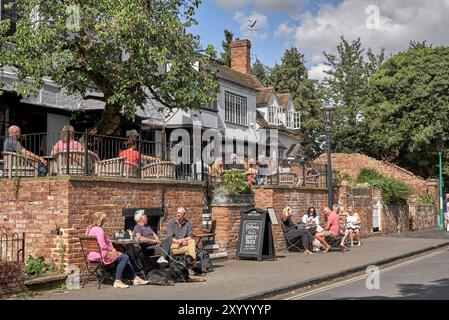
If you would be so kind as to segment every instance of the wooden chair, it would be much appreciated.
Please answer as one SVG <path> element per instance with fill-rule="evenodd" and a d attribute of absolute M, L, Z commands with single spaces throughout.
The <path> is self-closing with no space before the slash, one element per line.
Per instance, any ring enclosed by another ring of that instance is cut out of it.
<path fill-rule="evenodd" d="M 176 174 L 176 164 L 172 162 L 168 161 L 161 161 L 144 166 L 141 170 L 142 174 L 142 178 L 147 179 L 173 179 L 174 181 Z"/>
<path fill-rule="evenodd" d="M 109 159 L 101 161 L 95 163 L 95 174 L 98 176 L 105 176 L 120 177 L 124 176 L 125 170 L 125 157 L 121 157 L 117 158 Z"/>
<path fill-rule="evenodd" d="M 5 151 L 3 154 L 3 160 L 4 170 L 3 168 L 4 174 L 3 172 L 4 177 L 12 178 L 13 177 L 34 177 L 38 176 L 39 160 L 22 155 L 15 152 L 11 152 Z"/>
<path fill-rule="evenodd" d="M 69 161 L 67 163 L 67 151 L 60 151 L 53 156 L 55 175 L 67 175 L 67 166 L 68 168 L 68 175 L 85 175 L 86 170 L 85 153 L 84 151 L 69 151 L 68 159 Z M 95 167 L 96 159 L 92 153 L 88 152 L 88 173 L 92 172 Z"/>
<path fill-rule="evenodd" d="M 86 269 L 83 275 L 84 279 L 82 286 L 83 288 L 89 280 L 96 280 L 98 283 L 98 290 L 101 286 L 106 280 L 115 280 L 115 264 L 105 265 L 102 258 L 97 262 L 93 262 L 88 260 L 88 254 L 91 252 L 95 252 L 99 253 L 101 257 L 101 251 L 98 243 L 96 237 L 90 236 L 80 236 L 79 239 L 85 263 Z"/>

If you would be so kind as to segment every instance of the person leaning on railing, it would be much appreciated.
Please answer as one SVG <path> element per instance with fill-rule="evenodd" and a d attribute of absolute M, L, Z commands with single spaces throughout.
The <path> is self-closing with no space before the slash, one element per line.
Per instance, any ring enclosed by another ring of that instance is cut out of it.
<path fill-rule="evenodd" d="M 21 134 L 21 130 L 18 126 L 14 125 L 13 125 L 8 128 L 8 132 L 9 136 L 5 139 L 3 147 L 3 151 L 6 152 L 17 152 L 25 156 L 38 160 L 44 164 L 48 163 L 45 159 L 24 148 L 20 143 L 19 141 Z"/>
<path fill-rule="evenodd" d="M 137 165 L 139 162 L 139 153 L 136 149 L 136 141 L 137 139 L 135 135 L 130 135 L 127 140 L 126 145 L 127 149 L 124 150 L 119 153 L 119 157 L 124 157 L 126 162 L 132 164 Z M 148 161 L 155 161 L 160 160 L 157 158 L 145 155 L 141 153 L 140 154 L 140 160 L 143 161 L 147 160 Z"/>

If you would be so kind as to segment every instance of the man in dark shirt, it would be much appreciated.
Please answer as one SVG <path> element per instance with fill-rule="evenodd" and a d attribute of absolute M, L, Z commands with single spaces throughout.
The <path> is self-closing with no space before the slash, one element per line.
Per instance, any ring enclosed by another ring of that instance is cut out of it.
<path fill-rule="evenodd" d="M 160 263 L 167 263 L 168 253 L 169 255 L 170 247 L 173 239 L 169 237 L 163 241 L 161 241 L 157 234 L 154 232 L 148 224 L 148 218 L 142 209 L 135 212 L 134 218 L 137 223 L 133 230 L 133 234 L 141 243 L 142 250 L 143 254 L 148 256 L 160 254 L 161 256 L 157 262 Z"/>
<path fill-rule="evenodd" d="M 177 210 L 176 218 L 169 220 L 167 224 L 167 236 L 172 239 L 171 249 L 173 254 L 185 254 L 188 260 L 189 266 L 193 267 L 196 262 L 196 244 L 193 238 L 193 230 L 192 226 L 189 221 L 185 219 L 187 212 L 186 207 L 179 207 Z"/>

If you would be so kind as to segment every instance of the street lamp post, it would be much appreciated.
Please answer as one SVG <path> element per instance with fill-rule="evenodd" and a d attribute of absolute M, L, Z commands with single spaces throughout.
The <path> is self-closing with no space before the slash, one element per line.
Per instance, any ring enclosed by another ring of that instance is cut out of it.
<path fill-rule="evenodd" d="M 438 154 L 439 158 L 439 227 L 442 231 L 444 228 L 444 222 L 443 203 L 443 180 L 442 171 L 443 173 L 442 166 L 442 156 L 444 145 L 444 139 L 440 139 L 437 143 Z"/>
<path fill-rule="evenodd" d="M 325 128 L 327 137 L 327 167 L 328 201 L 328 205 L 332 210 L 333 200 L 333 176 L 332 172 L 331 149 L 330 133 L 333 119 L 334 107 L 328 106 L 320 109 L 324 119 Z"/>

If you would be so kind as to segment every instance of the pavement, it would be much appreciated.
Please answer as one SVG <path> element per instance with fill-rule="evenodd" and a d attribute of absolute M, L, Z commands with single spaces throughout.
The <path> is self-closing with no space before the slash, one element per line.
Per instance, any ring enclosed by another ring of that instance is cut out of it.
<path fill-rule="evenodd" d="M 115 289 L 108 284 L 99 289 L 93 284 L 86 285 L 84 289 L 46 292 L 32 298 L 46 300 L 99 300 L 110 299 L 125 300 L 129 299 L 138 300 L 231 300 L 242 299 L 247 300 L 258 299 L 338 278 L 353 273 L 365 270 L 370 265 L 378 266 L 449 245 L 449 232 L 434 230 L 409 232 L 401 235 L 391 235 L 362 239 L 363 245 L 359 247 L 354 247 L 344 253 L 333 251 L 326 254 L 319 253 L 311 255 L 294 252 L 289 252 L 285 254 L 279 252 L 277 261 L 235 260 L 215 263 L 215 271 L 203 276 L 207 281 L 200 283 L 179 283 L 174 286 L 158 286 L 152 285 L 131 287 L 127 289 Z"/>
<path fill-rule="evenodd" d="M 278 295 L 272 299 L 304 300 L 449 300 L 449 281 L 448 274 L 449 248 L 447 247 L 442 249 L 436 250 L 393 265 L 380 268 L 377 275 L 363 273 L 357 276 L 352 275 L 346 279 L 341 279 L 323 284 L 312 289 L 305 289 L 294 292 L 290 292 L 282 297 Z"/>

